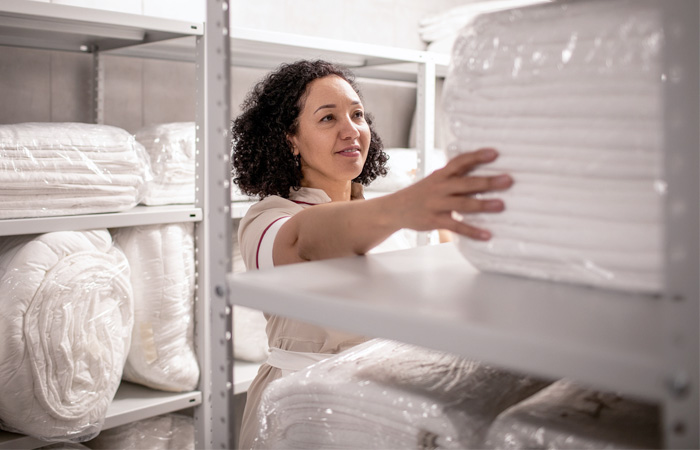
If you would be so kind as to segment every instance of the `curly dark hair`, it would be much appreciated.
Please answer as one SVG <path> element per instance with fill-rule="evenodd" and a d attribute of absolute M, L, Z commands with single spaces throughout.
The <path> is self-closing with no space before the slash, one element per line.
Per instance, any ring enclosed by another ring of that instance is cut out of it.
<path fill-rule="evenodd" d="M 361 93 L 355 82 L 354 76 L 347 68 L 321 60 L 303 60 L 281 65 L 254 86 L 245 99 L 242 105 L 243 112 L 232 122 L 232 164 L 233 180 L 245 194 L 262 198 L 272 195 L 288 198 L 291 188 L 298 190 L 301 186 L 302 172 L 294 157 L 287 136 L 296 134 L 298 127 L 298 118 L 303 108 L 307 85 L 314 80 L 331 75 L 339 76 L 349 83 L 361 98 Z M 370 128 L 371 138 L 367 158 L 361 174 L 353 180 L 367 186 L 379 176 L 387 174 L 386 163 L 388 158 L 383 149 L 383 145 L 373 126 L 373 117 L 367 113 L 364 117 Z"/>

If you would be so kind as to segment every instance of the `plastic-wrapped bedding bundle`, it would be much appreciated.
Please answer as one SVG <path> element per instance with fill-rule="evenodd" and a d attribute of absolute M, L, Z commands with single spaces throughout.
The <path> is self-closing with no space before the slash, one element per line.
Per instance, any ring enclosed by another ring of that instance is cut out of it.
<path fill-rule="evenodd" d="M 464 219 L 494 232 L 489 242 L 458 239 L 459 249 L 478 269 L 641 292 L 659 291 L 662 283 L 662 202 L 665 184 L 661 178 L 661 93 L 662 81 L 661 52 L 663 33 L 656 4 L 645 0 L 594 0 L 564 1 L 483 15 L 463 30 L 454 47 L 452 61 L 445 80 L 444 103 L 454 140 L 448 147 L 449 156 L 482 147 L 495 147 L 501 155 L 495 163 L 474 173 L 510 173 L 516 182 L 508 191 L 492 194 L 505 200 L 505 213 L 475 215 Z"/>
<path fill-rule="evenodd" d="M 85 444 L 93 450 L 129 450 L 133 449 L 164 450 L 194 450 L 194 423 L 192 417 L 179 414 L 167 414 L 160 416 L 154 417 L 131 423 L 104 431 L 94 439 Z"/>
<path fill-rule="evenodd" d="M 547 382 L 515 374 L 451 355 L 391 341 L 374 339 L 273 382 L 263 394 L 260 410 L 262 426 L 254 448 L 289 448 L 310 449 L 314 448 L 359 449 L 420 448 L 481 448 L 490 423 L 500 412 L 547 386 Z"/>
<path fill-rule="evenodd" d="M 509 450 L 525 448 L 530 449 L 555 449 L 662 448 L 660 429 L 659 408 L 655 405 L 624 398 L 611 393 L 604 393 L 588 389 L 566 380 L 559 380 L 531 397 L 503 412 L 494 422 L 489 431 L 485 448 Z"/>
<path fill-rule="evenodd" d="M 148 182 L 148 187 L 141 203 L 147 205 L 162 205 L 169 204 L 194 203 L 195 197 L 195 150 L 196 134 L 194 122 L 174 122 L 147 126 L 137 131 L 135 135 L 137 141 L 144 146 L 148 155 L 154 178 Z"/>
<path fill-rule="evenodd" d="M 123 250 L 130 264 L 134 294 L 134 323 L 131 348 L 124 368 L 123 379 L 156 389 L 177 392 L 193 390 L 199 381 L 199 368 L 194 350 L 194 255 L 193 223 L 180 223 L 122 228 L 113 231 L 115 243 Z"/>
<path fill-rule="evenodd" d="M 92 437 L 99 432 L 108 408 L 119 385 L 129 345 L 133 323 L 133 301 L 127 259 L 114 245 L 107 229 L 81 232 L 56 232 L 39 235 L 0 237 L 0 374 L 3 389 L 0 398 L 0 428 L 22 433 L 41 439 L 79 442 Z"/>
<path fill-rule="evenodd" d="M 133 136 L 124 130 L 111 126 L 79 123 L 23 123 L 19 124 L 0 125 L 0 218 L 11 218 L 68 215 L 124 211 L 138 204 L 143 194 L 147 180 L 151 178 L 147 157 L 142 145 L 136 142 Z"/>

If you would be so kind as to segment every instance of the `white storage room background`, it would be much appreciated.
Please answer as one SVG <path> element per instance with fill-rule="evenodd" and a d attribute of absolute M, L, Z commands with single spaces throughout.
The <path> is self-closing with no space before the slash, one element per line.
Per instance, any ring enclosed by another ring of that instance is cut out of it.
<path fill-rule="evenodd" d="M 83 430 L 97 425 L 105 431 L 183 411 L 198 448 L 233 448 L 242 396 L 257 365 L 233 359 L 233 307 L 248 307 L 371 336 L 384 337 L 481 360 L 507 368 L 552 378 L 566 377 L 605 391 L 617 392 L 662 405 L 664 446 L 671 448 L 698 448 L 698 94 L 698 6 L 696 1 L 658 2 L 668 33 L 663 62 L 674 82 L 664 85 L 664 177 L 667 183 L 664 262 L 665 287 L 661 295 L 639 295 L 512 277 L 465 274 L 452 244 L 421 246 L 406 251 L 326 263 L 311 263 L 265 273 L 231 274 L 235 222 L 250 204 L 233 193 L 229 182 L 227 129 L 248 87 L 267 70 L 282 62 L 304 57 L 322 57 L 350 65 L 361 78 L 368 108 L 377 118 L 377 127 L 387 147 L 420 149 L 415 171 L 418 177 L 430 170 L 433 146 L 443 145 L 441 129 L 435 129 L 435 103 L 450 60 L 447 52 L 428 51 L 416 28 L 420 18 L 478 1 L 446 0 L 432 2 L 392 0 L 330 1 L 191 1 L 1 0 L 0 5 L 0 124 L 81 122 L 110 125 L 131 134 L 157 123 L 194 123 L 195 194 L 189 203 L 121 206 L 117 213 L 96 209 L 82 214 L 76 201 L 70 216 L 46 212 L 32 197 L 39 187 L 31 186 L 12 194 L 2 185 L 0 191 L 30 213 L 0 216 L 0 242 L 17 252 L 17 243 L 46 233 L 110 230 L 116 239 L 128 240 L 128 231 L 155 225 L 194 224 L 193 254 L 194 326 L 192 337 L 200 379 L 195 388 L 159 389 L 128 382 L 106 387 L 97 401 L 105 416 L 90 418 Z M 1 382 L 2 411 L 20 417 L 49 405 L 60 381 L 36 381 L 32 388 L 31 374 L 41 370 L 60 379 L 59 361 L 47 359 L 40 367 L 13 369 L 13 383 Z M 70 410 L 36 416 L 26 433 L 42 436 L 49 424 L 59 431 L 62 419 L 70 424 Z M 17 433 L 0 432 L 0 448 L 38 448 L 47 442 Z M 22 322 L 11 314 L 35 314 L 37 322 L 53 320 L 35 304 L 4 315 L 3 324 Z M 15 364 L 9 351 L 25 351 L 21 337 L 3 337 L 2 363 Z M 9 290 L 14 263 L 0 256 L 0 282 Z M 35 138 L 22 150 L 36 159 L 46 148 Z M 360 298 L 341 287 L 361 282 L 367 290 Z M 75 308 L 75 299 L 65 299 L 61 305 L 55 303 L 49 308 Z M 130 269 L 145 275 L 144 261 Z M 1 171 L 21 170 L 0 162 Z M 165 428 L 188 428 L 170 421 Z M 39 184 L 51 175 L 36 173 Z M 113 348 L 111 358 L 126 357 Z M 111 239 L 86 234 L 88 240 Z M 689 38 L 682 30 L 695 30 Z"/>

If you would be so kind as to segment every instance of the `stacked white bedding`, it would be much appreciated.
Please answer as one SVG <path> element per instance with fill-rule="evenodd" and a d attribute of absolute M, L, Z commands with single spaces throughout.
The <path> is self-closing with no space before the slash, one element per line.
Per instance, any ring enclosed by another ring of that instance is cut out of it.
<path fill-rule="evenodd" d="M 375 339 L 275 381 L 266 389 L 261 402 L 261 430 L 254 448 L 306 449 L 315 448 L 358 449 L 417 448 L 481 448 L 490 423 L 499 413 L 543 388 L 548 383 L 490 367 L 454 356 L 391 341 Z"/>
<path fill-rule="evenodd" d="M 449 156 L 482 147 L 495 147 L 502 155 L 492 166 L 474 173 L 510 173 L 516 182 L 510 190 L 494 195 L 505 200 L 506 212 L 499 214 L 470 215 L 463 220 L 493 231 L 493 239 L 487 242 L 459 239 L 458 246 L 471 263 L 483 270 L 651 293 L 661 288 L 662 258 L 661 225 L 664 182 L 661 178 L 661 70 L 660 51 L 663 32 L 655 5 L 643 0 L 588 0 L 559 2 L 484 15 L 463 30 L 454 48 L 452 62 L 445 82 L 444 107 L 455 139 L 448 149 Z"/>
<path fill-rule="evenodd" d="M 449 54 L 460 31 L 480 14 L 508 9 L 525 5 L 546 2 L 552 0 L 473 0 L 467 4 L 454 7 L 442 12 L 430 14 L 419 21 L 418 30 L 421 39 L 428 44 L 427 51 Z"/>
<path fill-rule="evenodd" d="M 655 405 L 624 398 L 612 393 L 606 393 L 588 389 L 566 380 L 559 380 L 531 397 L 505 411 L 495 420 L 488 433 L 486 448 L 507 450 L 512 449 L 599 449 L 622 448 L 638 449 L 662 447 L 659 408 Z"/>
<path fill-rule="evenodd" d="M 56 232 L 39 235 L 0 237 L 0 378 L 2 385 L 0 400 L 0 427 L 46 440 L 85 440 L 99 432 L 109 405 L 119 385 L 129 345 L 133 323 L 133 301 L 128 262 L 122 252 L 114 246 L 108 230 L 78 232 Z"/>
<path fill-rule="evenodd" d="M 109 126 L 79 123 L 23 123 L 19 124 L 0 125 L 0 218 L 36 217 L 123 211 L 134 206 L 141 200 L 146 181 L 151 177 L 143 147 L 135 141 L 134 136 L 119 128 Z"/>
<path fill-rule="evenodd" d="M 194 450 L 194 422 L 192 417 L 179 414 L 167 414 L 146 419 L 103 431 L 98 437 L 86 443 L 89 448 L 95 450 L 131 450 L 135 449 L 152 450 Z"/>
<path fill-rule="evenodd" d="M 194 287 L 195 281 L 193 223 L 180 223 L 122 228 L 113 231 L 115 243 L 122 249 L 128 260 L 131 270 L 131 281 L 134 292 L 134 323 L 131 348 L 124 368 L 123 379 L 157 389 L 171 391 L 188 391 L 196 388 L 199 378 L 199 368 L 194 350 Z"/>
<path fill-rule="evenodd" d="M 146 126 L 135 133 L 136 140 L 144 146 L 148 155 L 153 177 L 148 183 L 144 197 L 140 202 L 146 205 L 162 205 L 169 204 L 194 203 L 195 197 L 195 168 L 196 134 L 194 122 L 176 122 Z"/>

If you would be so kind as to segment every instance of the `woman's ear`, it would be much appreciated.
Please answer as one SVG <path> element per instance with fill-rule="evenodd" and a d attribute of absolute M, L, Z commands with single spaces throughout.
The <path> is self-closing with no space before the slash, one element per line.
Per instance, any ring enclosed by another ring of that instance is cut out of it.
<path fill-rule="evenodd" d="M 287 135 L 287 142 L 288 142 L 294 156 L 296 156 L 300 153 L 297 146 L 296 147 L 295 138 L 293 135 Z"/>

